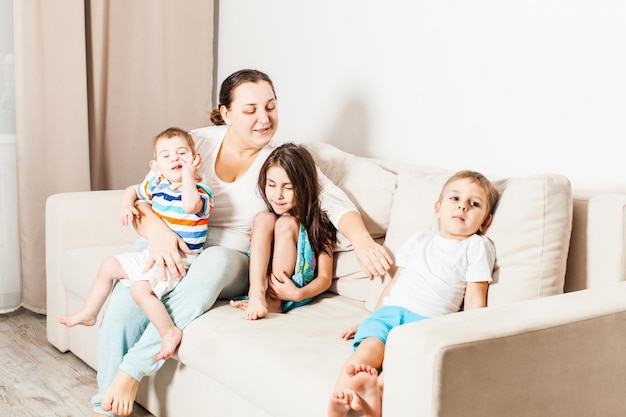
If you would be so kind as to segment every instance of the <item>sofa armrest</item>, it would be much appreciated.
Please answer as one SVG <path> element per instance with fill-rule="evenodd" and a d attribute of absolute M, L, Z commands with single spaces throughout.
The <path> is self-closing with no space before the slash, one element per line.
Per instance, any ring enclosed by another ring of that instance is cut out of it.
<path fill-rule="evenodd" d="M 590 288 L 626 280 L 626 195 L 622 194 L 611 193 L 593 196 L 589 201 L 588 212 L 587 245 L 588 258 L 587 263 L 587 287 Z"/>
<path fill-rule="evenodd" d="M 473 415 L 485 417 L 548 415 L 556 416 L 626 415 L 626 379 L 623 374 L 626 367 L 626 336 L 623 331 L 626 320 L 626 282 L 502 306 L 464 312 L 405 325 L 393 330 L 389 336 L 384 364 L 384 385 L 383 416 L 388 417 L 423 416 L 462 416 Z"/>
<path fill-rule="evenodd" d="M 119 214 L 120 202 L 123 194 L 122 190 L 107 191 L 77 192 L 51 195 L 46 201 L 46 213 L 45 230 L 47 297 L 47 334 L 49 342 L 62 351 L 67 351 L 69 347 L 69 335 L 67 329 L 56 322 L 59 315 L 67 314 L 67 293 L 62 281 L 62 266 L 65 255 L 69 250 L 92 247 L 132 244 L 138 236 L 132 227 L 124 227 L 120 225 Z"/>

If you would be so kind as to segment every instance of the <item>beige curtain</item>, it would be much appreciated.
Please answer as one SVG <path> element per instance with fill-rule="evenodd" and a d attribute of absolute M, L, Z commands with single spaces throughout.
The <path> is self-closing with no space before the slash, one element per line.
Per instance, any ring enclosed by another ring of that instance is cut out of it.
<path fill-rule="evenodd" d="M 213 72 L 213 2 L 205 0 L 108 0 L 15 0 L 16 114 L 16 134 L 23 306 L 33 311 L 45 314 L 45 200 L 52 193 L 98 189 L 117 189 L 139 182 L 147 172 L 152 137 L 172 124 L 188 129 L 205 125 L 211 104 Z"/>

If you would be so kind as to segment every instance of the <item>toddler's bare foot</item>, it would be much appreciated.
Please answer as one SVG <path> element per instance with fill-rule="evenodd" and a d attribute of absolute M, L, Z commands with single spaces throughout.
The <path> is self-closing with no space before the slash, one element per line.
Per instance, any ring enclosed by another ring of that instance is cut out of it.
<path fill-rule="evenodd" d="M 174 327 L 165 334 L 161 336 L 161 348 L 160 353 L 154 356 L 153 358 L 155 361 L 164 360 L 168 359 L 174 352 L 182 340 L 183 332 L 182 330 L 176 327 Z"/>
<path fill-rule="evenodd" d="M 116 415 L 123 416 L 129 416 L 132 412 L 139 382 L 119 369 L 111 384 L 106 391 L 101 404 L 101 408 L 105 411 L 111 412 Z"/>
<path fill-rule="evenodd" d="M 67 327 L 73 327 L 77 325 L 92 326 L 96 323 L 97 316 L 83 312 L 84 311 L 80 311 L 73 314 L 68 315 L 59 317 L 59 323 L 64 325 Z"/>
<path fill-rule="evenodd" d="M 382 411 L 382 402 L 381 391 L 378 382 L 378 373 L 376 369 L 368 365 L 361 364 L 353 367 L 348 367 L 347 371 L 350 376 L 349 386 L 354 392 L 355 396 L 359 398 L 359 408 L 363 410 L 364 417 L 381 417 Z"/>

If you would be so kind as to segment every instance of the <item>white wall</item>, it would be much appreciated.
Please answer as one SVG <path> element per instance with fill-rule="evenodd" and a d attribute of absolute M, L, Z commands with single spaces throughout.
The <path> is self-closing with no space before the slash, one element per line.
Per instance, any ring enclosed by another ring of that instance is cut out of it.
<path fill-rule="evenodd" d="M 626 139 L 626 3 L 622 0 L 551 0 L 517 1 L 487 0 L 413 1 L 328 0 L 306 1 L 282 0 L 230 0 L 219 2 L 217 68 L 217 83 L 235 70 L 249 66 L 267 72 L 274 80 L 279 101 L 280 119 L 279 139 L 300 142 L 319 139 L 360 155 L 396 159 L 453 169 L 475 169 L 492 176 L 518 176 L 546 172 L 567 174 L 575 189 L 626 192 L 626 156 L 620 151 Z"/>

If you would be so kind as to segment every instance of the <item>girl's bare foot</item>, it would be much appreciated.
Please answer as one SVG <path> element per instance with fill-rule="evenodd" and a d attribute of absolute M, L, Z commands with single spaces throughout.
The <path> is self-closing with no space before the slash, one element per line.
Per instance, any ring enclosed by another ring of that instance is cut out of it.
<path fill-rule="evenodd" d="M 267 301 L 266 303 L 265 294 L 261 297 L 255 296 L 250 296 L 249 299 L 241 300 L 230 300 L 230 305 L 239 309 L 244 310 L 243 318 L 249 320 L 254 320 L 261 319 L 267 316 L 268 312 Z"/>
<path fill-rule="evenodd" d="M 161 348 L 160 353 L 154 356 L 153 358 L 155 361 L 164 360 L 168 359 L 174 352 L 182 340 L 183 332 L 182 330 L 174 326 L 165 334 L 161 336 Z"/>
<path fill-rule="evenodd" d="M 139 382 L 119 369 L 111 384 L 106 391 L 101 403 L 101 407 L 104 411 L 111 412 L 116 415 L 123 416 L 128 416 L 132 413 L 133 407 L 137 392 Z"/>
<path fill-rule="evenodd" d="M 68 315 L 59 317 L 59 323 L 64 325 L 67 327 L 72 327 L 77 325 L 92 326 L 96 323 L 97 316 L 81 311 Z"/>
<path fill-rule="evenodd" d="M 260 294 L 256 296 L 251 295 L 249 299 L 245 309 L 244 318 L 248 320 L 254 320 L 261 319 L 267 316 L 268 310 L 265 294 L 261 295 Z"/>
<path fill-rule="evenodd" d="M 349 386 L 353 391 L 355 396 L 360 399 L 359 406 L 363 411 L 365 417 L 381 417 L 382 413 L 382 404 L 381 389 L 378 382 L 378 373 L 376 369 L 368 365 L 361 364 L 347 369 L 348 374 L 351 375 Z"/>

